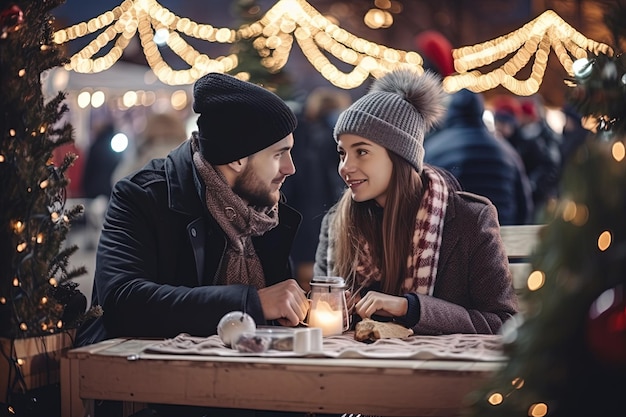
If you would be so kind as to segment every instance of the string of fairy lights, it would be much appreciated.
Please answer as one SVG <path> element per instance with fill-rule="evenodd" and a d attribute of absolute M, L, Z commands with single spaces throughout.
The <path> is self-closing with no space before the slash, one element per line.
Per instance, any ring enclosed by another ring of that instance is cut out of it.
<path fill-rule="evenodd" d="M 423 59 L 417 52 L 395 49 L 360 38 L 343 29 L 303 0 L 279 0 L 259 21 L 233 29 L 198 23 L 188 18 L 178 16 L 154 0 L 125 0 L 115 8 L 87 21 L 56 31 L 54 41 L 59 44 L 101 31 L 88 45 L 71 57 L 65 69 L 83 73 L 96 73 L 109 69 L 120 57 L 132 38 L 138 33 L 147 62 L 157 78 L 165 84 L 176 85 L 189 85 L 208 72 L 233 72 L 238 66 L 238 55 L 232 54 L 213 58 L 196 50 L 180 34 L 212 43 L 232 44 L 241 39 L 252 40 L 262 63 L 270 72 L 279 71 L 287 63 L 294 41 L 314 68 L 333 85 L 345 89 L 357 88 L 371 76 L 378 77 L 396 67 L 408 66 L 422 72 Z M 456 73 L 444 78 L 443 86 L 446 91 L 453 92 L 465 88 L 475 92 L 482 92 L 501 85 L 516 95 L 532 95 L 539 90 L 552 49 L 569 75 L 573 75 L 572 62 L 586 57 L 589 52 L 609 54 L 614 53 L 609 46 L 589 39 L 571 27 L 553 11 L 549 10 L 521 28 L 507 35 L 479 44 L 452 50 Z M 156 34 L 162 36 L 170 49 L 189 65 L 189 69 L 177 70 L 167 63 L 154 40 Z M 483 74 L 479 69 L 513 54 L 501 67 Z M 534 57 L 531 74 L 525 81 L 515 77 Z M 353 67 L 349 72 L 341 71 L 327 55 Z M 101 56 L 97 56 L 111 41 L 114 45 Z M 249 75 L 241 71 L 235 75 L 246 80 Z"/>
<path fill-rule="evenodd" d="M 613 51 L 608 45 L 588 39 L 569 25 L 552 10 L 548 10 L 538 17 L 521 28 L 505 36 L 479 44 L 453 50 L 454 66 L 458 74 L 444 79 L 444 88 L 449 91 L 457 91 L 464 88 L 477 92 L 489 90 L 501 85 L 515 94 L 526 96 L 537 92 L 542 82 L 551 48 L 570 77 L 574 75 L 573 61 L 587 57 L 589 51 L 597 55 L 602 54 L 612 55 Z M 485 74 L 473 69 L 485 66 L 504 58 L 513 52 L 514 54 L 507 62 L 498 68 Z M 532 57 L 534 57 L 531 74 L 527 80 L 519 80 L 515 78 L 519 71 L 526 66 Z"/>

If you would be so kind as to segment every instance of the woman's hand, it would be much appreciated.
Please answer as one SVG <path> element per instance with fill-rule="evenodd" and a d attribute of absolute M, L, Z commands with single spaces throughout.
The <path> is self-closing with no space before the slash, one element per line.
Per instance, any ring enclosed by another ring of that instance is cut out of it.
<path fill-rule="evenodd" d="M 370 318 L 374 314 L 383 316 L 398 317 L 405 316 L 408 309 L 408 300 L 404 297 L 394 296 L 374 291 L 370 291 L 355 304 L 355 312 L 363 318 Z"/>

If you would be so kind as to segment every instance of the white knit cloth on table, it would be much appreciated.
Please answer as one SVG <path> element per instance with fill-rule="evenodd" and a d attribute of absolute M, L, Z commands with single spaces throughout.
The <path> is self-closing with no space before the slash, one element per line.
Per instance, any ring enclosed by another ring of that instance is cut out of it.
<path fill-rule="evenodd" d="M 301 354 L 291 351 L 277 351 L 271 350 L 261 353 L 241 353 L 224 345 L 218 336 L 202 337 L 194 337 L 183 333 L 174 338 L 161 341 L 149 346 L 145 351 L 151 353 L 216 356 L 252 356 L 275 357 L 308 357 L 353 358 L 443 360 L 498 361 L 506 360 L 502 348 L 502 336 L 496 335 L 458 334 L 434 336 L 414 336 L 404 339 L 380 339 L 372 343 L 365 343 L 354 340 L 354 332 L 347 332 L 341 335 L 323 338 L 323 351 L 312 354 Z"/>

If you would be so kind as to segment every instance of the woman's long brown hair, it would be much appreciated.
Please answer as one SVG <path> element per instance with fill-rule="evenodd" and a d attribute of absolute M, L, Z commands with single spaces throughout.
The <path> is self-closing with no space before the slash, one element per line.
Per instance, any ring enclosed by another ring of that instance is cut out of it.
<path fill-rule="evenodd" d="M 402 282 L 406 277 L 408 256 L 414 232 L 416 217 L 422 196 L 423 188 L 421 177 L 409 163 L 395 153 L 387 151 L 393 165 L 386 201 L 381 220 L 380 210 L 375 201 L 356 202 L 352 199 L 350 190 L 346 190 L 339 202 L 332 226 L 335 251 L 334 268 L 333 273 L 346 279 L 348 286 L 354 294 L 356 269 L 363 242 L 368 242 L 372 264 L 381 271 L 381 290 L 386 294 L 401 295 Z"/>

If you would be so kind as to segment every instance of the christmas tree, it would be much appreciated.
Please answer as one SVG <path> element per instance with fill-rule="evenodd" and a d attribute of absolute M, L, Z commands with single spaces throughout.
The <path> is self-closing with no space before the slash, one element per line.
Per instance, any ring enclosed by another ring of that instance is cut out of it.
<path fill-rule="evenodd" d="M 484 417 L 493 416 L 522 417 L 624 416 L 624 394 L 626 390 L 626 138 L 626 57 L 621 54 L 588 56 L 574 63 L 574 79 L 566 81 L 571 88 L 567 97 L 591 129 L 588 139 L 563 172 L 562 195 L 556 204 L 545 213 L 545 225 L 532 259 L 533 271 L 528 280 L 529 289 L 522 297 L 526 310 L 520 317 L 507 323 L 503 331 L 508 362 L 481 391 L 474 393 L 469 415 Z M 626 14 L 618 8 L 607 14 L 607 25 L 614 21 L 623 26 Z M 620 34 L 620 29 L 611 27 L 613 34 Z"/>
<path fill-rule="evenodd" d="M 87 272 L 83 267 L 70 268 L 69 258 L 77 250 L 76 246 L 63 247 L 72 220 L 82 213 L 82 206 L 67 208 L 65 190 L 68 183 L 66 172 L 77 156 L 68 154 L 57 167 L 53 162 L 53 152 L 58 147 L 73 142 L 72 126 L 62 120 L 68 108 L 63 102 L 66 95 L 60 92 L 45 104 L 42 92 L 40 75 L 50 68 L 61 65 L 64 61 L 63 52 L 52 42 L 53 28 L 49 11 L 61 4 L 64 0 L 24 1 L 0 2 L 0 68 L 1 114 L 0 135 L 0 315 L 0 337 L 15 339 L 53 334 L 75 326 L 85 312 L 86 300 L 72 279 Z"/>
<path fill-rule="evenodd" d="M 232 71 L 232 75 L 241 74 L 246 80 L 264 87 L 274 92 L 284 99 L 288 99 L 292 96 L 291 81 L 288 75 L 282 68 L 285 63 L 274 57 L 273 50 L 277 48 L 290 48 L 292 38 L 288 37 L 268 36 L 270 37 L 261 36 L 251 39 L 241 36 L 234 45 L 231 52 L 238 56 L 238 66 Z M 233 3 L 233 13 L 240 19 L 240 23 L 244 29 L 242 33 L 246 33 L 245 27 L 253 24 L 259 20 L 263 15 L 260 5 L 254 0 L 239 0 Z M 289 55 L 285 54 L 285 59 Z"/>

